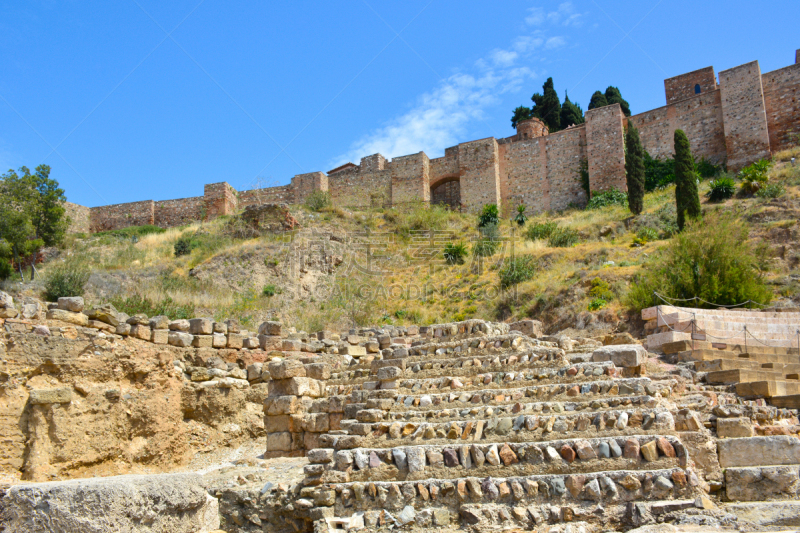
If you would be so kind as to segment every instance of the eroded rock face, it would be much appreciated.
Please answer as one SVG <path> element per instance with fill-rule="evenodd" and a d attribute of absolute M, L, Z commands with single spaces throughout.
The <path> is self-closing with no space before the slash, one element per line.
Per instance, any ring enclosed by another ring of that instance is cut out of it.
<path fill-rule="evenodd" d="M 126 533 L 184 533 L 207 532 L 219 528 L 218 502 L 206 493 L 198 474 L 166 474 L 168 475 L 138 476 L 132 475 L 13 486 L 8 492 L 4 501 L 5 511 L 4 524 L 8 531 L 27 533 L 46 531 L 68 531 L 72 533 L 103 533 L 111 531 Z"/>

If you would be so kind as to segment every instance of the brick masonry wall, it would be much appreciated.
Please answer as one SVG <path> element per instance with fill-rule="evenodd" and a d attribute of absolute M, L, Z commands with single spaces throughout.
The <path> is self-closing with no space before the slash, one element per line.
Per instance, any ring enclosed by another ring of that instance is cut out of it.
<path fill-rule="evenodd" d="M 90 233 L 90 216 L 91 210 L 90 208 L 65 201 L 64 206 L 66 214 L 70 219 L 70 224 L 67 231 L 69 233 Z"/>
<path fill-rule="evenodd" d="M 293 198 L 291 203 L 300 204 L 305 202 L 309 195 L 316 191 L 328 191 L 328 176 L 322 172 L 315 172 L 297 175 L 292 178 L 291 185 L 294 193 Z"/>
<path fill-rule="evenodd" d="M 226 215 L 234 213 L 238 207 L 238 199 L 235 189 L 226 182 L 210 184 L 204 185 L 204 191 L 206 215 L 210 220 L 221 215 Z"/>
<path fill-rule="evenodd" d="M 272 203 L 279 204 L 283 203 L 290 204 L 294 202 L 295 193 L 292 184 L 288 185 L 243 191 L 239 192 L 238 197 L 238 207 L 241 209 L 253 205 L 259 205 Z"/>
<path fill-rule="evenodd" d="M 664 81 L 665 86 L 666 100 L 668 105 L 675 103 L 682 100 L 696 96 L 696 85 L 700 85 L 701 94 L 718 89 L 713 67 L 707 67 L 692 72 L 669 78 Z"/>
<path fill-rule="evenodd" d="M 378 170 L 370 172 L 363 172 L 360 166 L 333 174 L 328 177 L 331 197 L 334 204 L 347 207 L 368 207 L 388 204 L 391 200 L 391 174 L 389 170 Z"/>
<path fill-rule="evenodd" d="M 430 194 L 431 198 L 431 204 L 440 204 L 448 206 L 454 209 L 460 209 L 460 185 L 458 180 L 452 180 L 440 183 L 436 188 L 432 189 Z"/>
<path fill-rule="evenodd" d="M 687 133 L 692 151 L 697 159 L 705 158 L 715 164 L 722 164 L 727 156 L 724 131 L 720 90 L 713 90 L 681 101 L 675 104 L 629 117 L 625 122 L 633 122 L 639 130 L 643 145 L 650 155 L 657 158 L 674 157 L 674 130 L 681 129 Z"/>
<path fill-rule="evenodd" d="M 154 202 L 150 200 L 127 203 L 91 208 L 90 221 L 90 232 L 95 232 L 113 230 L 133 226 L 149 225 L 154 224 Z"/>
<path fill-rule="evenodd" d="M 205 207 L 205 197 L 192 197 L 187 198 L 154 202 L 154 224 L 163 228 L 175 227 L 185 225 L 203 218 Z"/>
<path fill-rule="evenodd" d="M 757 61 L 720 72 L 720 84 L 728 170 L 737 171 L 752 162 L 771 155 L 760 69 Z"/>
<path fill-rule="evenodd" d="M 547 172 L 547 180 L 549 184 L 549 211 L 566 209 L 570 204 L 584 205 L 588 200 L 580 181 L 580 166 L 582 161 L 587 159 L 586 144 L 587 129 L 583 127 L 576 127 L 546 136 Z"/>
<path fill-rule="evenodd" d="M 547 177 L 547 165 L 546 142 L 544 137 L 500 144 L 501 160 L 501 189 L 505 206 L 504 215 L 510 215 L 512 209 L 521 203 L 527 206 L 527 212 L 532 214 L 550 210 L 550 183 Z"/>
<path fill-rule="evenodd" d="M 430 161 L 426 154 L 420 152 L 416 154 L 394 158 L 389 165 L 391 176 L 391 205 L 398 205 L 422 201 L 427 203 L 430 199 Z"/>
<path fill-rule="evenodd" d="M 800 132 L 800 64 L 796 64 L 761 75 L 769 135 L 770 148 L 773 152 L 798 144 Z"/>
<path fill-rule="evenodd" d="M 476 213 L 484 204 L 496 204 L 502 208 L 500 189 L 499 168 L 499 152 L 497 140 L 493 138 L 489 138 L 460 144 L 458 153 L 461 201 L 467 211 Z"/>
<path fill-rule="evenodd" d="M 623 125 L 624 116 L 619 105 L 615 104 L 586 111 L 586 131 L 588 164 L 591 192 L 608 190 L 614 187 L 622 191 L 627 191 L 625 172 Z"/>

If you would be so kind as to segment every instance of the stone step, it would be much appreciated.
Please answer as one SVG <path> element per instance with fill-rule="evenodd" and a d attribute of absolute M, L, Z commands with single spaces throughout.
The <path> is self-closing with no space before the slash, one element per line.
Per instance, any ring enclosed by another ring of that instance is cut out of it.
<path fill-rule="evenodd" d="M 797 350 L 797 338 L 796 334 L 783 336 L 774 334 L 766 334 L 756 335 L 757 340 L 749 336 L 745 339 L 743 335 L 734 335 L 730 332 L 725 332 L 709 331 L 705 336 L 699 335 L 696 336 L 696 341 L 721 342 L 746 346 L 748 351 L 750 345 L 760 345 L 759 341 L 763 341 L 768 343 L 769 347 L 784 349 L 786 350 L 791 349 Z M 691 331 L 687 332 L 667 331 L 669 332 L 657 333 L 647 336 L 646 344 L 649 349 L 659 349 L 662 345 L 679 341 L 687 341 L 691 342 Z"/>
<path fill-rule="evenodd" d="M 700 341 L 682 340 L 672 343 L 668 343 L 661 346 L 662 351 L 667 354 L 671 354 L 685 351 L 698 350 L 720 350 L 728 352 L 761 354 L 793 355 L 798 356 L 797 346 L 789 348 L 777 347 L 769 347 L 756 344 L 742 345 L 732 343 Z"/>
<path fill-rule="evenodd" d="M 800 394 L 796 394 L 792 395 L 784 395 L 772 396 L 770 399 L 770 403 L 774 406 L 782 408 L 796 409 L 800 409 Z"/>
<path fill-rule="evenodd" d="M 678 360 L 687 362 L 692 361 L 711 361 L 719 359 L 736 360 L 755 362 L 762 364 L 798 364 L 798 356 L 791 354 L 780 354 L 749 352 L 743 352 L 716 350 L 704 350 L 699 350 L 680 352 L 678 354 Z"/>
<path fill-rule="evenodd" d="M 707 382 L 711 384 L 726 384 L 745 383 L 775 380 L 787 380 L 787 374 L 776 372 L 761 370 L 734 369 L 720 371 L 708 372 L 706 376 Z"/>
<path fill-rule="evenodd" d="M 694 361 L 694 367 L 695 371 L 702 372 L 715 372 L 742 369 L 743 370 L 762 370 L 762 363 L 742 358 L 735 359 L 719 359 Z"/>
<path fill-rule="evenodd" d="M 440 478 L 461 477 L 466 471 L 476 476 L 499 475 L 564 474 L 580 472 L 687 466 L 688 452 L 679 439 L 672 435 L 628 435 L 630 436 L 564 439 L 536 442 L 514 442 L 438 444 L 416 444 L 391 448 L 360 447 L 341 449 L 339 445 L 353 444 L 352 436 L 333 436 L 335 450 L 332 461 L 321 467 L 348 473 L 351 481 L 367 481 L 371 479 L 415 479 L 433 475 Z"/>
<path fill-rule="evenodd" d="M 757 501 L 795 499 L 800 495 L 800 478 L 798 474 L 798 465 L 741 467 L 731 467 L 725 468 L 726 496 L 730 501 Z"/>
<path fill-rule="evenodd" d="M 675 429 L 674 419 L 669 409 L 625 409 L 587 413 L 556 414 L 544 415 L 520 414 L 512 417 L 470 418 L 466 421 L 435 422 L 389 421 L 373 421 L 373 415 L 381 415 L 382 411 L 366 410 L 358 412 L 361 422 L 343 420 L 340 427 L 352 434 L 365 436 L 364 445 L 391 447 L 417 443 L 438 444 L 469 442 L 490 442 L 507 440 L 534 442 L 581 436 L 621 436 L 646 433 L 672 433 Z"/>
<path fill-rule="evenodd" d="M 532 364 L 537 363 L 543 366 L 547 364 L 554 365 L 565 365 L 568 360 L 563 353 L 543 353 L 531 350 L 500 354 L 475 354 L 456 356 L 433 358 L 410 357 L 402 359 L 384 359 L 371 361 L 372 374 L 376 374 L 379 369 L 388 366 L 397 366 L 403 369 L 408 369 L 418 365 L 420 369 L 469 368 L 479 367 L 488 368 L 495 366 L 507 366 L 513 364 Z M 559 348 L 557 352 L 563 352 Z"/>
<path fill-rule="evenodd" d="M 352 517 L 363 511 L 364 524 L 370 527 L 380 527 L 379 516 L 383 513 L 391 513 L 391 517 L 384 517 L 384 525 L 414 520 L 417 525 L 430 525 L 429 517 L 418 520 L 417 515 L 430 512 L 436 520 L 436 510 L 444 511 L 434 523 L 440 525 L 458 523 L 469 526 L 498 522 L 511 526 L 514 522 L 531 527 L 544 522 L 573 521 L 584 515 L 588 520 L 598 504 L 605 506 L 628 502 L 661 502 L 671 500 L 679 502 L 694 498 L 700 494 L 697 477 L 694 472 L 673 467 L 644 470 L 622 470 L 570 475 L 536 475 L 493 477 L 475 476 L 446 479 L 425 478 L 416 480 L 363 482 L 353 481 L 315 488 L 305 488 L 317 503 L 330 504 L 330 515 L 338 517 Z"/>
<path fill-rule="evenodd" d="M 794 380 L 790 381 L 784 380 L 771 380 L 767 381 L 762 381 L 738 383 L 736 387 L 737 394 L 746 398 L 759 397 L 770 398 L 776 396 L 783 396 L 796 395 L 800 394 L 800 382 Z"/>

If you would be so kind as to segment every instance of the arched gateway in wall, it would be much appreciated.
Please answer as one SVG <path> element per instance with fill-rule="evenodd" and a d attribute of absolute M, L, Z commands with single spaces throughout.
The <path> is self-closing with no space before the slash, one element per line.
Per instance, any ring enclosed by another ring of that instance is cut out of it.
<path fill-rule="evenodd" d="M 447 176 L 439 179 L 430 185 L 430 201 L 431 205 L 442 205 L 454 210 L 461 210 L 460 176 Z"/>

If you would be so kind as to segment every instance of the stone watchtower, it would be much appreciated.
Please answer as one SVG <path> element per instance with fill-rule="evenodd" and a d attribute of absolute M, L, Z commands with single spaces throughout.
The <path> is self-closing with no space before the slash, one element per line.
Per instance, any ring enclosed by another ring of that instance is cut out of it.
<path fill-rule="evenodd" d="M 530 139 L 538 137 L 547 136 L 549 133 L 548 127 L 538 118 L 532 118 L 520 121 L 516 125 L 517 134 L 515 140 L 519 140 Z"/>

